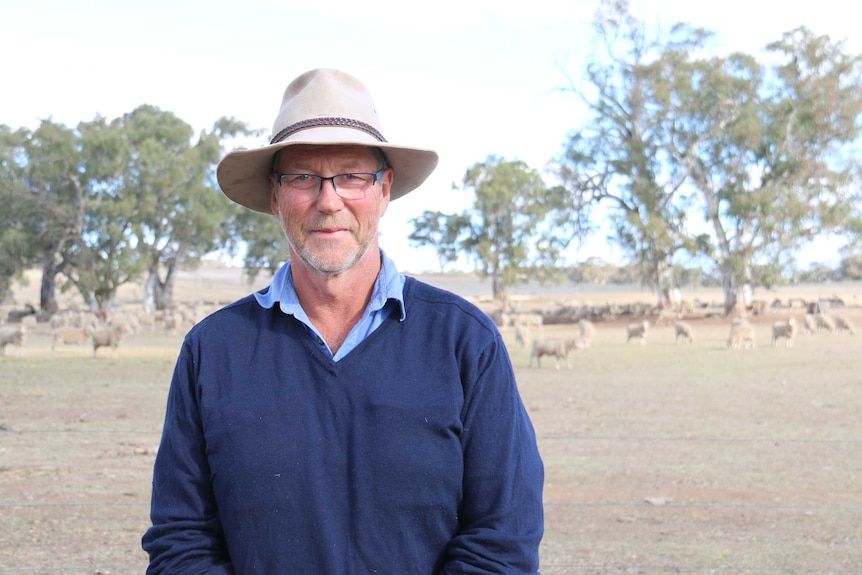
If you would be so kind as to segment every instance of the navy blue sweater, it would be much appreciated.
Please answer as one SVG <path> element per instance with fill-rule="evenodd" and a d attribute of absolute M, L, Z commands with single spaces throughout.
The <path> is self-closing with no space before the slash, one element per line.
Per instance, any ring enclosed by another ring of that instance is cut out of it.
<path fill-rule="evenodd" d="M 543 469 L 531 423 L 522 404 L 504 343 L 488 316 L 459 297 L 409 278 L 404 289 L 406 320 L 391 317 L 342 360 L 335 362 L 312 341 L 302 324 L 277 309 L 262 309 L 251 295 L 222 309 L 194 327 L 183 343 L 170 388 L 162 440 L 155 464 L 150 528 L 143 537 L 143 548 L 151 555 L 149 573 L 240 573 L 379 574 L 536 573 L 543 526 L 542 495 Z"/>

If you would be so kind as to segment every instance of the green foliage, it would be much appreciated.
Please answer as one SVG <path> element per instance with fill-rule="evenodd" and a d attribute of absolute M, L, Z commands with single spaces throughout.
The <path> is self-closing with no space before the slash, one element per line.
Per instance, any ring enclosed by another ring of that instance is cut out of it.
<path fill-rule="evenodd" d="M 289 257 L 286 240 L 282 229 L 277 219 L 271 215 L 250 210 L 234 204 L 222 230 L 222 248 L 231 255 L 235 255 L 244 248 L 244 267 L 248 281 L 252 282 L 262 270 L 273 275 L 281 264 Z"/>
<path fill-rule="evenodd" d="M 21 163 L 21 157 L 28 132 L 21 130 L 14 132 L 4 124 L 0 128 L 0 205 L 4 206 L 0 213 L 0 300 L 11 294 L 12 281 L 21 279 L 24 271 L 31 265 L 38 254 L 31 240 L 32 228 L 37 222 L 35 215 L 35 204 L 26 192 L 25 171 Z"/>
<path fill-rule="evenodd" d="M 674 263 L 682 257 L 708 258 L 722 275 L 726 300 L 731 304 L 743 283 L 775 284 L 792 260 L 784 256 L 819 234 L 839 228 L 854 205 L 853 183 L 858 173 L 858 160 L 846 150 L 859 137 L 862 109 L 862 59 L 844 54 L 841 46 L 799 27 L 768 47 L 776 63 L 768 66 L 743 53 L 720 57 L 707 56 L 709 32 L 678 23 L 667 37 L 649 38 L 645 25 L 630 16 L 625 0 L 604 1 L 594 24 L 605 54 L 592 60 L 585 73 L 588 89 L 568 88 L 587 104 L 593 115 L 585 127 L 571 133 L 557 171 L 572 196 L 577 226 L 592 226 L 586 218 L 601 203 L 612 217 L 613 240 L 642 268 L 644 280 L 655 282 L 658 292 L 675 282 Z"/>
<path fill-rule="evenodd" d="M 0 249 L 4 253 L 2 274 L 6 279 L 37 260 L 42 264 L 42 308 L 50 310 L 57 275 L 63 275 L 92 306 L 109 307 L 119 287 L 148 273 L 147 288 L 161 288 L 161 299 L 169 298 L 172 275 L 177 266 L 196 266 L 202 256 L 216 248 L 228 210 L 228 200 L 218 191 L 213 174 L 225 139 L 250 132 L 242 123 L 222 118 L 210 132 L 203 131 L 194 142 L 192 128 L 172 114 L 151 106 L 143 106 L 111 122 L 99 116 L 72 129 L 45 119 L 33 133 L 23 129 L 13 134 L 6 126 L 0 132 L 0 153 L 2 168 L 0 192 L 13 208 L 4 218 Z M 160 270 L 166 271 L 166 280 L 159 279 Z"/>
<path fill-rule="evenodd" d="M 566 236 L 565 215 L 567 197 L 562 188 L 547 188 L 539 174 L 520 161 L 509 161 L 490 155 L 484 162 L 476 163 L 466 171 L 461 189 L 474 194 L 474 204 L 472 209 L 460 214 L 444 214 L 437 212 L 426 212 L 420 217 L 412 220 L 414 230 L 409 239 L 416 245 L 429 245 L 435 248 L 442 267 L 447 263 L 455 260 L 461 252 L 473 259 L 481 276 L 492 278 L 494 297 L 504 297 L 507 286 L 523 282 L 529 277 L 541 280 L 548 279 L 571 236 Z"/>
<path fill-rule="evenodd" d="M 840 270 L 842 278 L 852 280 L 862 280 L 862 254 L 857 254 L 853 255 L 849 255 L 841 259 Z"/>
<path fill-rule="evenodd" d="M 445 271 L 446 264 L 457 261 L 460 250 L 460 239 L 469 231 L 470 219 L 469 214 L 444 214 L 440 212 L 425 211 L 422 215 L 412 220 L 414 231 L 408 236 L 408 240 L 417 246 L 430 246 L 434 248 L 438 259 L 441 273 Z"/>

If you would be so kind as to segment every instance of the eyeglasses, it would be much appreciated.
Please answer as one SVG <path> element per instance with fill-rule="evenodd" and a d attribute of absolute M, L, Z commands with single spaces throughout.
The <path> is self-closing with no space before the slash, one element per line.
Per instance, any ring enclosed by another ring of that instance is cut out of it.
<path fill-rule="evenodd" d="M 346 200 L 358 200 L 364 198 L 368 189 L 375 184 L 383 175 L 386 170 L 385 166 L 375 173 L 349 173 L 326 177 L 314 174 L 297 174 L 273 173 L 273 177 L 283 191 L 287 191 L 297 200 L 310 200 L 316 198 L 322 189 L 323 182 L 329 180 L 338 196 Z"/>

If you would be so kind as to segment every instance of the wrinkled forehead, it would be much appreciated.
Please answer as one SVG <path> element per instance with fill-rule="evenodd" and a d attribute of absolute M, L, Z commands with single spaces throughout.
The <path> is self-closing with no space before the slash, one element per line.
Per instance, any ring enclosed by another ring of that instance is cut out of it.
<path fill-rule="evenodd" d="M 281 149 L 273 157 L 273 171 L 285 172 L 295 169 L 314 169 L 321 166 L 336 166 L 343 169 L 353 170 L 376 171 L 385 160 L 382 151 L 377 148 L 364 146 L 350 145 L 296 145 Z"/>

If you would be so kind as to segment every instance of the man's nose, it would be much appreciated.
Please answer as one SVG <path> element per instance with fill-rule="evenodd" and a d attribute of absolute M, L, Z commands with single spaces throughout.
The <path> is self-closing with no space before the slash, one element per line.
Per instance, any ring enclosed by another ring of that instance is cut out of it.
<path fill-rule="evenodd" d="M 321 187 L 320 187 L 317 200 L 318 206 L 326 208 L 330 206 L 339 206 L 342 202 L 342 198 L 338 195 L 334 180 L 334 177 L 325 178 L 321 177 Z"/>

